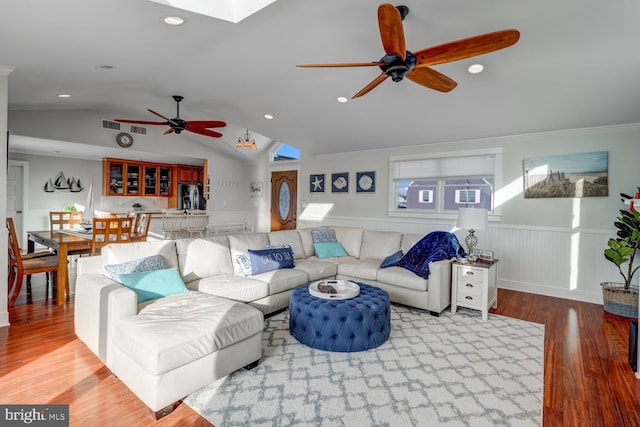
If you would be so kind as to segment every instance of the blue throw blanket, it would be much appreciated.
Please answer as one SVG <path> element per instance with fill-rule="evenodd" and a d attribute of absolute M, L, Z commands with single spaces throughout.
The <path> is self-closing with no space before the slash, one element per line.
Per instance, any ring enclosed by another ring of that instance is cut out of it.
<path fill-rule="evenodd" d="M 396 265 L 409 270 L 421 277 L 427 279 L 429 275 L 429 263 L 433 261 L 448 259 L 455 257 L 466 257 L 466 254 L 455 235 L 451 233 L 442 231 L 435 231 L 428 234 L 424 237 L 411 248 L 407 252 Z"/>

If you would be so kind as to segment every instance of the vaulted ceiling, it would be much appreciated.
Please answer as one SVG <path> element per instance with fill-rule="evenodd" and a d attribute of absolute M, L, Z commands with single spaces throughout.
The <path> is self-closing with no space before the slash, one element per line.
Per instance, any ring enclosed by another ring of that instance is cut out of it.
<path fill-rule="evenodd" d="M 432 66 L 459 84 L 448 94 L 428 89 L 406 79 L 396 83 L 389 79 L 366 95 L 341 105 L 335 98 L 352 96 L 381 73 L 377 67 L 302 69 L 295 64 L 378 61 L 384 54 L 377 19 L 378 2 L 363 0 L 278 0 L 236 24 L 145 0 L 6 0 L 1 4 L 0 65 L 16 66 L 9 79 L 9 110 L 86 109 L 131 119 L 156 120 L 147 108 L 174 118 L 174 94 L 182 95 L 181 117 L 190 120 L 225 120 L 228 125 L 220 139 L 185 133 L 164 138 L 194 138 L 231 153 L 238 137 L 247 129 L 268 143 L 273 140 L 299 147 L 306 154 L 325 154 L 640 122 L 640 56 L 638 52 L 640 3 L 635 0 L 603 1 L 410 0 L 399 3 L 408 6 L 410 11 L 403 23 L 407 48 L 411 51 L 470 36 L 510 28 L 520 30 L 520 40 L 512 47 L 473 58 Z M 167 26 L 162 18 L 177 14 L 186 20 L 182 26 Z M 466 68 L 480 62 L 486 69 L 480 74 L 469 74 Z M 56 98 L 59 93 L 70 93 L 72 98 Z"/>

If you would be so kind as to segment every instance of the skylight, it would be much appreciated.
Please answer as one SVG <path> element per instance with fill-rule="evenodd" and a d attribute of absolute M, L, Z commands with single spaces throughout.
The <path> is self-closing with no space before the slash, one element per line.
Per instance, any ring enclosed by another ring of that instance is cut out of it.
<path fill-rule="evenodd" d="M 180 9 L 236 23 L 257 12 L 276 1 L 274 0 L 149 0 L 154 2 L 174 7 Z"/>

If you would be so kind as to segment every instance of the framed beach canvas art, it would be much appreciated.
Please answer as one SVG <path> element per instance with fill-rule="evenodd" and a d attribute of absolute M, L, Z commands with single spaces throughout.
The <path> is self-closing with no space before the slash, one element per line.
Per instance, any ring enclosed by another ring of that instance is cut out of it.
<path fill-rule="evenodd" d="M 608 196 L 608 152 L 602 151 L 523 159 L 524 198 L 542 198 L 565 197 L 575 198 L 590 197 L 603 197 Z"/>

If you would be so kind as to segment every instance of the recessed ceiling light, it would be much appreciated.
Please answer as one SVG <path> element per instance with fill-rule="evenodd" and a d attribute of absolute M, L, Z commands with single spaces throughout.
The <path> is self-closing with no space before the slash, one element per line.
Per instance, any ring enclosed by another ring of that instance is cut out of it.
<path fill-rule="evenodd" d="M 484 70 L 484 66 L 481 64 L 474 64 L 470 66 L 469 65 L 468 72 L 472 74 L 477 74 L 483 71 Z"/>
<path fill-rule="evenodd" d="M 275 117 L 273 115 L 269 114 L 265 114 L 264 117 L 266 119 L 271 120 Z"/>
<path fill-rule="evenodd" d="M 57 97 L 60 98 L 69 98 L 72 96 L 69 94 L 61 93 L 63 94 L 58 94 Z"/>
<path fill-rule="evenodd" d="M 350 100 L 346 97 L 341 96 L 337 98 L 337 101 L 340 103 L 346 103 Z"/>
<path fill-rule="evenodd" d="M 163 19 L 166 24 L 175 26 L 180 25 L 184 23 L 184 19 L 178 16 L 168 16 Z"/>

